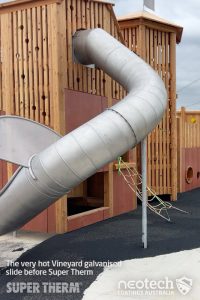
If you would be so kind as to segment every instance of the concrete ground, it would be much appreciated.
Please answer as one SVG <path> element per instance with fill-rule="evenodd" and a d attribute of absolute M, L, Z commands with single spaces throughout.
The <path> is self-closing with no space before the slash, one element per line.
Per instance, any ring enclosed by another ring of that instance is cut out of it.
<path fill-rule="evenodd" d="M 103 272 L 103 264 L 113 262 L 123 261 L 168 254 L 180 251 L 195 249 L 200 247 L 200 189 L 198 189 L 180 195 L 178 200 L 174 205 L 189 212 L 189 214 L 183 214 L 174 209 L 170 210 L 170 214 L 172 222 L 169 223 L 149 211 L 148 214 L 148 249 L 144 250 L 141 244 L 141 205 L 136 211 L 130 212 L 114 218 L 68 233 L 55 236 L 43 242 L 32 249 L 26 252 L 17 260 L 18 266 L 10 268 L 4 269 L 0 278 L 0 299 L 12 300 L 21 299 L 26 300 L 33 299 L 52 300 L 56 299 L 79 300 L 83 298 L 84 292 L 96 279 L 99 274 Z M 69 289 L 63 293 L 59 293 L 59 289 L 55 292 L 42 290 L 38 293 L 8 293 L 8 285 L 15 285 L 23 283 L 25 284 L 34 282 L 41 287 L 47 282 L 56 285 L 67 284 L 72 287 L 76 285 L 76 288 Z M 173 263 L 168 262 L 170 269 L 175 272 L 177 265 Z M 34 274 L 34 265 L 38 272 L 38 264 L 42 273 Z M 15 271 L 21 271 L 21 275 L 12 274 L 13 269 Z M 152 269 L 152 275 L 156 275 L 156 267 Z M 200 278 L 197 278 L 195 282 L 200 283 Z M 188 267 L 190 265 L 190 256 L 187 256 L 189 261 Z M 190 273 L 181 275 L 190 276 Z M 55 263 L 63 266 L 55 266 Z M 29 271 L 28 275 L 23 274 Z M 29 264 L 24 267 L 24 263 Z M 53 273 L 48 271 L 53 269 Z M 138 299 L 144 300 L 141 298 L 131 298 Z M 159 264 L 158 268 L 162 268 Z"/>
<path fill-rule="evenodd" d="M 53 236 L 52 234 L 47 234 L 30 232 L 22 231 L 18 231 L 6 235 L 0 236 L 0 268 L 3 268 L 7 266 L 7 261 L 10 260 L 14 261 L 18 258 L 24 253 L 39 244 Z"/>

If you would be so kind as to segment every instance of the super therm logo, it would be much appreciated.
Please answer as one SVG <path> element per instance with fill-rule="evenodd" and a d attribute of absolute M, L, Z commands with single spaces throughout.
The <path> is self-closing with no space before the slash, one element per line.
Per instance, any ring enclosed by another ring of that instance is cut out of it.
<path fill-rule="evenodd" d="M 71 294 L 80 293 L 80 287 L 81 283 L 77 282 L 69 282 L 71 283 L 63 282 L 13 282 L 8 282 L 6 288 L 6 292 L 10 294 L 10 293 L 19 294 L 25 293 L 28 294 L 37 294 L 41 293 L 50 294 Z"/>

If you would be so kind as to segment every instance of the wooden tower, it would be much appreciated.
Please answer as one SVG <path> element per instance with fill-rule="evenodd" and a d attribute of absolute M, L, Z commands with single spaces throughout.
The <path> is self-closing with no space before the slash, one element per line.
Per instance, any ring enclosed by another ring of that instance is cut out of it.
<path fill-rule="evenodd" d="M 155 15 L 145 11 L 141 12 L 118 18 L 118 20 L 123 38 L 127 47 L 136 53 L 155 69 L 164 81 L 168 94 L 168 107 L 165 115 L 162 121 L 152 133 L 148 137 L 148 185 L 155 190 L 158 195 L 169 194 L 172 200 L 177 200 L 177 136 L 176 113 L 176 44 L 181 42 L 183 28 L 165 20 L 160 18 Z M 140 151 L 138 147 L 138 162 L 140 159 Z"/>

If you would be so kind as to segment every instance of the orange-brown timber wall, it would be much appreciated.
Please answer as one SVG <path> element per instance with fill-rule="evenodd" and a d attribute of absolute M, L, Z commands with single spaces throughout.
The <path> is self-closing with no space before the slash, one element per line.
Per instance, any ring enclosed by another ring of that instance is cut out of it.
<path fill-rule="evenodd" d="M 180 111 L 177 112 L 177 118 L 178 130 L 177 134 L 178 138 L 178 187 L 180 192 L 184 192 L 192 189 L 200 187 L 200 111 L 186 111 L 183 106 Z"/>
<path fill-rule="evenodd" d="M 92 1 L 74 0 L 18 0 L 0 5 L 0 47 L 1 51 L 0 76 L 0 110 L 8 114 L 20 116 L 35 120 L 52 128 L 64 135 L 94 114 L 99 113 L 102 109 L 112 105 L 114 99 L 117 95 L 119 86 L 100 70 L 96 69 L 91 69 L 75 64 L 72 57 L 72 36 L 78 29 L 100 27 L 104 29 L 123 42 L 119 26 L 114 14 L 112 5 L 107 1 L 96 0 Z M 117 175 L 117 171 L 112 162 L 93 177 L 74 189 L 68 196 L 61 199 L 27 224 L 24 229 L 48 232 L 62 232 L 69 231 L 132 209 L 136 208 L 136 196 L 125 185 L 122 178 Z M 69 216 L 69 202 L 81 201 L 81 205 L 90 204 L 94 209 L 87 212 Z M 78 99 L 85 99 L 85 106 L 92 100 L 93 110 L 86 111 L 78 107 Z M 14 167 L 8 163 L 1 180 L 2 184 L 5 179 L 5 174 L 12 175 Z M 125 156 L 131 164 L 133 160 L 133 150 Z M 79 113 L 77 122 L 73 123 L 76 117 L 69 112 L 72 111 Z M 123 96 L 122 88 L 120 88 L 119 99 Z"/>

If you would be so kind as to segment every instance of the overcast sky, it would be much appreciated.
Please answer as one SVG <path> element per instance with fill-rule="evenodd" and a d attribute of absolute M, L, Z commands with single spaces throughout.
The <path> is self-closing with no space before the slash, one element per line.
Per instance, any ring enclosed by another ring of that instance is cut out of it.
<path fill-rule="evenodd" d="M 182 42 L 177 47 L 177 92 L 179 96 L 177 103 L 178 107 L 183 105 L 192 109 L 200 109 L 200 0 L 155 0 L 155 13 L 159 16 L 172 21 L 184 27 Z M 115 11 L 117 15 L 123 15 L 142 10 L 143 8 L 143 0 L 115 0 Z M 193 82 L 194 80 L 195 82 L 182 90 L 182 88 Z M 0 0 L 0 4 L 7 1 Z"/>
<path fill-rule="evenodd" d="M 174 1 L 170 0 L 155 0 L 155 14 L 161 17 L 169 20 L 185 28 L 184 29 L 181 43 L 177 47 L 177 92 L 179 96 L 177 102 L 177 106 L 185 106 L 192 109 L 200 109 L 200 0 L 178 0 Z M 115 0 L 115 11 L 117 15 L 123 15 L 142 10 L 143 8 L 143 0 Z M 196 81 L 185 89 L 181 89 L 195 80 Z"/>

